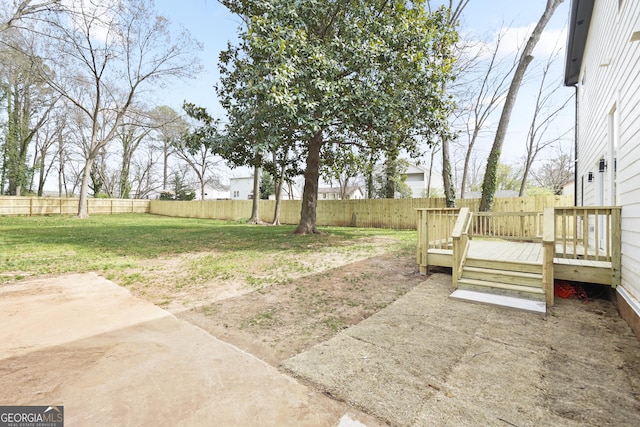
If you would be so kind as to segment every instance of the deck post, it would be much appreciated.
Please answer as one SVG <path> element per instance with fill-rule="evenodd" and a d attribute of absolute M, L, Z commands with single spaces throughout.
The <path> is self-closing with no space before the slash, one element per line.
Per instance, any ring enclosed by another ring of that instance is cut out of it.
<path fill-rule="evenodd" d="M 551 207 L 544 210 L 543 229 L 543 238 L 542 242 L 543 246 L 543 263 L 542 270 L 543 278 L 542 278 L 545 295 L 545 299 L 547 307 L 553 306 L 554 302 L 554 266 L 555 244 L 555 209 Z"/>
<path fill-rule="evenodd" d="M 452 281 L 453 289 L 457 289 L 459 280 L 461 276 L 463 265 L 466 255 L 468 240 L 469 208 L 465 207 L 460 209 L 458 216 L 451 235 L 452 237 L 453 250 L 452 269 Z"/>
<path fill-rule="evenodd" d="M 611 236 L 611 285 L 614 289 L 621 284 L 621 207 L 613 207 L 611 210 L 611 227 L 612 231 Z"/>
<path fill-rule="evenodd" d="M 428 229 L 428 211 L 425 209 L 417 209 L 417 228 L 418 234 L 417 261 L 421 275 L 426 275 L 428 271 L 428 248 L 429 244 Z"/>

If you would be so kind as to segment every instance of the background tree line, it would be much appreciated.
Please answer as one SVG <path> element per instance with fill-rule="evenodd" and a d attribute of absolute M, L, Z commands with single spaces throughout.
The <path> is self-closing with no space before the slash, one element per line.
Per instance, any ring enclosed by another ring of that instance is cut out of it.
<path fill-rule="evenodd" d="M 551 124 L 570 99 L 557 92 L 559 85 L 549 71 L 558 54 L 534 62 L 527 42 L 515 55 L 500 54 L 501 35 L 494 43 L 476 44 L 457 35 L 469 0 L 442 2 L 364 1 L 221 1 L 241 19 L 238 43 L 221 52 L 219 64 L 221 77 L 215 92 L 226 110 L 226 117 L 211 117 L 205 109 L 187 102 L 182 113 L 154 103 L 155 91 L 177 79 L 191 78 L 199 72 L 199 44 L 185 29 L 176 29 L 154 10 L 152 0 L 120 0 L 111 2 L 2 0 L 4 14 L 0 24 L 0 92 L 3 112 L 0 163 L 0 194 L 43 194 L 45 182 L 57 181 L 59 195 L 80 195 L 78 215 L 83 216 L 84 197 L 142 198 L 161 193 L 164 198 L 204 197 L 207 186 L 225 188 L 220 167 L 251 167 L 256 178 L 255 194 L 282 194 L 282 188 L 304 178 L 304 200 L 299 232 L 314 232 L 319 178 L 336 185 L 343 191 L 355 184 L 363 185 L 368 197 L 396 197 L 408 194 L 402 178 L 407 158 L 443 176 L 445 196 L 452 202 L 472 189 L 484 194 L 510 188 L 524 195 L 529 187 L 543 187 L 556 193 L 571 176 L 571 154 L 564 133 L 550 132 Z M 488 162 L 476 144 L 484 134 L 500 133 L 491 123 L 502 110 L 510 87 L 523 85 L 514 78 L 523 61 L 534 64 L 528 80 L 540 84 L 522 161 L 512 165 Z M 561 1 L 549 0 L 543 18 L 548 19 Z M 483 183 L 488 166 L 496 183 L 492 186 Z"/>

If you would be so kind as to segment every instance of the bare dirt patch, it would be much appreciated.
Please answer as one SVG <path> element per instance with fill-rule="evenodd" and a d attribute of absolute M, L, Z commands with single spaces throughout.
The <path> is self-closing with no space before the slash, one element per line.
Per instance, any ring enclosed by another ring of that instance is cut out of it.
<path fill-rule="evenodd" d="M 136 273 L 145 277 L 128 286 L 133 291 L 216 336 L 296 376 L 324 392 L 393 425 L 593 425 L 640 425 L 640 344 L 617 313 L 613 303 L 600 298 L 585 304 L 577 300 L 559 300 L 546 316 L 449 300 L 450 275 L 438 273 L 428 278 L 419 275 L 412 254 L 391 249 L 390 241 L 380 240 L 356 249 L 296 258 L 284 263 L 276 257 L 265 258 L 243 267 L 243 273 L 193 279 L 185 274 L 184 263 L 207 263 L 215 258 L 215 253 L 198 253 L 149 264 Z"/>
<path fill-rule="evenodd" d="M 260 290 L 198 306 L 189 310 L 177 312 L 177 316 L 201 327 L 219 338 L 245 349 L 274 366 L 320 342 L 325 341 L 347 327 L 357 324 L 383 308 L 424 280 L 418 273 L 413 261 L 394 254 L 385 254 L 306 276 L 286 283 L 267 287 Z"/>

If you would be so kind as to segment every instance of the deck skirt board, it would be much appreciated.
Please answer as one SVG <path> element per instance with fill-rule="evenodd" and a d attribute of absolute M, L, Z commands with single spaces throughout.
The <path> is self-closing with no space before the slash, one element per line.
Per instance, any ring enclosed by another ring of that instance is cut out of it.
<path fill-rule="evenodd" d="M 452 298 L 466 301 L 492 305 L 540 313 L 546 313 L 546 303 L 543 301 L 538 301 L 527 299 L 508 296 L 491 294 L 487 293 L 462 289 L 458 289 L 449 296 Z"/>

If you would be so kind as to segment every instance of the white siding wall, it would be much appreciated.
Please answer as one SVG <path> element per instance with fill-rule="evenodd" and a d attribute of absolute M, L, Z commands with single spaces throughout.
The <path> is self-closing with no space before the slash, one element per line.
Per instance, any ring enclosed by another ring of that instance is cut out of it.
<path fill-rule="evenodd" d="M 231 199 L 236 200 L 248 200 L 250 195 L 253 194 L 253 177 L 244 177 L 240 178 L 230 178 L 230 193 Z"/>
<path fill-rule="evenodd" d="M 596 0 L 591 23 L 579 82 L 578 153 L 578 180 L 584 183 L 584 194 L 578 196 L 578 201 L 583 200 L 585 205 L 614 204 L 622 206 L 622 286 L 636 298 L 640 300 L 640 41 L 631 42 L 632 33 L 640 30 L 640 0 L 626 0 L 622 1 L 622 9 L 618 10 L 618 1 Z M 611 114 L 613 108 L 617 111 L 618 130 L 616 197 L 613 190 L 614 164 L 611 141 L 612 137 Z M 598 161 L 602 158 L 607 159 L 608 167 L 605 173 L 598 173 Z M 592 183 L 587 182 L 588 172 L 593 172 L 595 177 Z M 599 188 L 605 189 L 601 196 Z"/>

